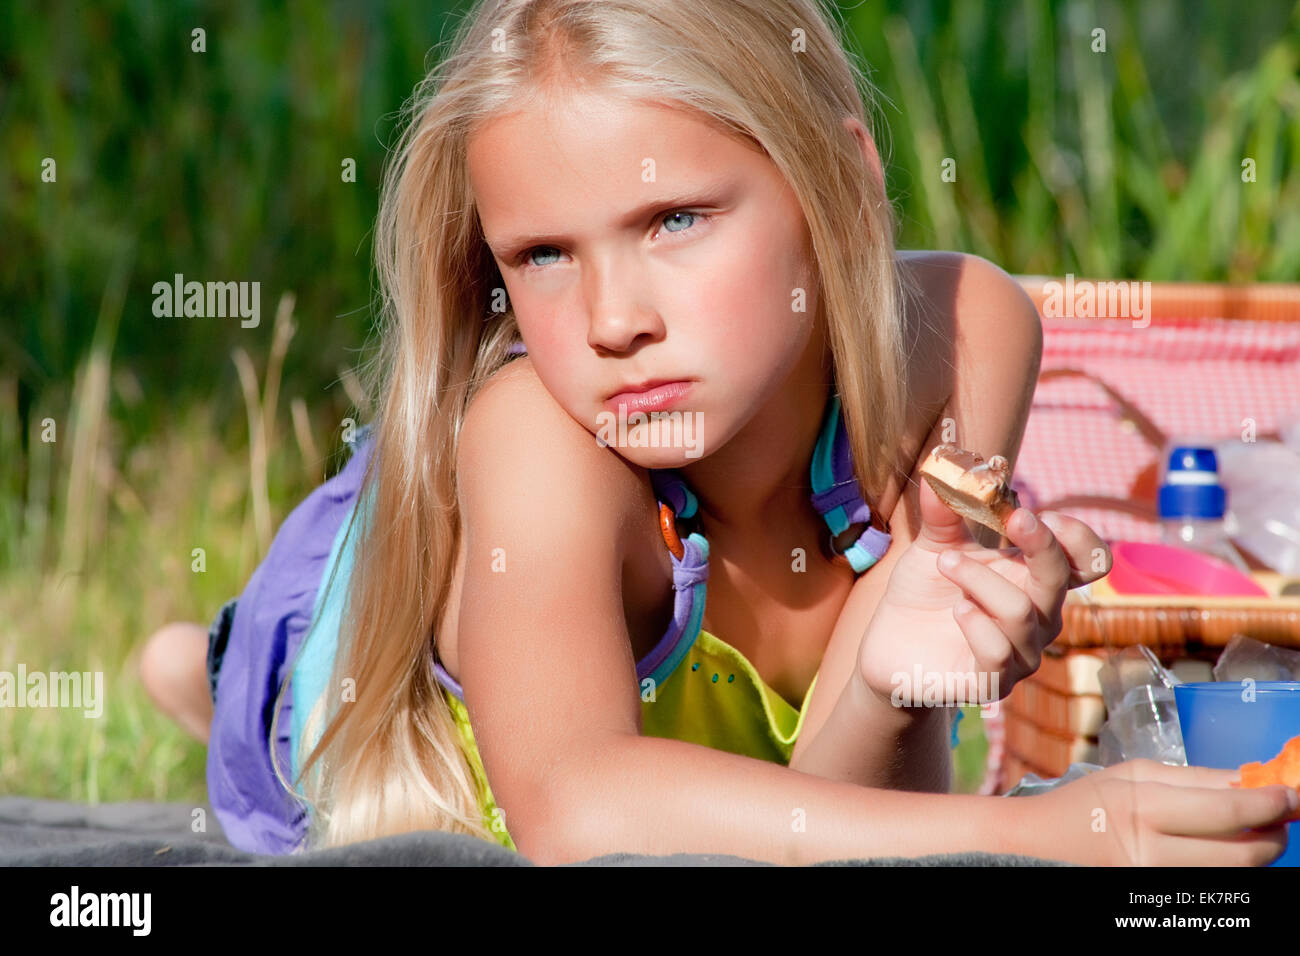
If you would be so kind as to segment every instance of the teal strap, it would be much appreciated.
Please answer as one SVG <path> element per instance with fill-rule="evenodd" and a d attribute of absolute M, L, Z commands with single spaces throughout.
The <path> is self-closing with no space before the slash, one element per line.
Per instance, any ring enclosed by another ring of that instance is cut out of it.
<path fill-rule="evenodd" d="M 834 486 L 834 447 L 839 425 L 840 409 L 840 397 L 832 392 L 829 401 L 829 407 L 814 452 L 811 464 L 811 480 L 814 493 L 821 494 Z M 833 534 L 839 534 L 849 526 L 848 517 L 841 505 L 825 513 L 824 517 Z"/>
<path fill-rule="evenodd" d="M 861 546 L 860 542 L 855 542 L 852 546 L 844 551 L 844 555 L 849 561 L 855 572 L 863 573 L 875 564 L 879 559 Z M 838 511 L 842 514 L 844 509 L 840 508 Z"/>

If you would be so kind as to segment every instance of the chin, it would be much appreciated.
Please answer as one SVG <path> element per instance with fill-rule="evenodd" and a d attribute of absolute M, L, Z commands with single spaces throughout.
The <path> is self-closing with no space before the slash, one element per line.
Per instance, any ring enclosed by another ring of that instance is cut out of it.
<path fill-rule="evenodd" d="M 709 452 L 697 430 L 679 422 L 662 423 L 658 428 L 645 424 L 629 427 L 624 431 L 616 432 L 597 429 L 594 433 L 597 440 L 632 464 L 643 468 L 657 470 L 683 468 L 699 460 Z"/>
<path fill-rule="evenodd" d="M 614 447 L 614 451 L 630 463 L 639 467 L 649 470 L 681 469 L 689 466 L 700 460 L 704 455 L 701 450 L 673 448 L 642 448 Z"/>

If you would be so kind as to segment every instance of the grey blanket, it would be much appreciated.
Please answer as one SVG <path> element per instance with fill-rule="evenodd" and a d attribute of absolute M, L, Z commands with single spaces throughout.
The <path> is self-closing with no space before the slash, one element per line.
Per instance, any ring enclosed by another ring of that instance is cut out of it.
<path fill-rule="evenodd" d="M 0 797 L 0 866 L 191 866 L 200 865 L 275 866 L 533 866 L 531 860 L 491 843 L 468 836 L 432 831 L 413 833 L 292 856 L 266 856 L 241 851 L 227 843 L 210 808 L 204 808 L 209 832 L 197 833 L 191 831 L 192 806 L 143 802 L 91 805 L 17 797 Z M 851 866 L 1059 866 L 1068 864 L 1025 857 L 976 853 L 960 853 L 914 858 L 845 859 L 816 865 Z M 584 866 L 746 866 L 767 864 L 734 856 L 682 854 L 661 857 L 613 852 L 575 865 Z"/>

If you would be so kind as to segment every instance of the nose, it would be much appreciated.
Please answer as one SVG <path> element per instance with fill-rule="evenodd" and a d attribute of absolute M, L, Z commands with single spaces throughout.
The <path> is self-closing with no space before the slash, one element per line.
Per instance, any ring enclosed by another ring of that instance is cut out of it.
<path fill-rule="evenodd" d="M 661 317 L 648 304 L 648 295 L 637 275 L 643 275 L 643 269 L 630 260 L 624 265 L 615 264 L 611 259 L 606 259 L 589 270 L 584 283 L 589 312 L 588 343 L 594 349 L 615 352 L 625 352 L 637 344 L 638 340 L 655 341 L 663 337 L 664 329 Z"/>

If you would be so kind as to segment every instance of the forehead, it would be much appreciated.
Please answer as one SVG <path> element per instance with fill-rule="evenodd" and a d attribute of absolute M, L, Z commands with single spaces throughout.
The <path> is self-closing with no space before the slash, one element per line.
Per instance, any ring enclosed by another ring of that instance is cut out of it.
<path fill-rule="evenodd" d="M 726 134 L 716 120 L 679 107 L 622 98 L 581 89 L 535 100 L 525 108 L 488 120 L 471 134 L 467 147 L 468 176 L 485 231 L 559 227 L 572 224 L 574 202 L 585 212 L 622 211 L 659 187 L 673 191 L 717 178 L 720 171 L 739 179 L 774 179 L 779 183 L 780 175 L 759 147 Z M 559 216 L 567 205 L 571 210 L 561 222 Z"/>

